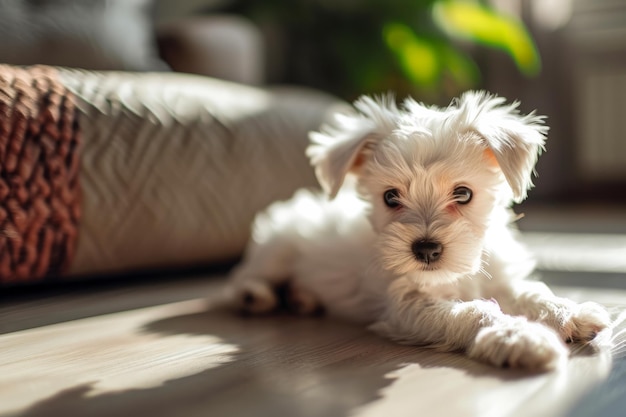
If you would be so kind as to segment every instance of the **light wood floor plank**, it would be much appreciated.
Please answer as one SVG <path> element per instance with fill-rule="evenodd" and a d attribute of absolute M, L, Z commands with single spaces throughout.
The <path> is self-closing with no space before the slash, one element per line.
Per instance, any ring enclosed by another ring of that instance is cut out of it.
<path fill-rule="evenodd" d="M 189 279 L 171 282 L 57 296 L 41 299 L 9 301 L 0 305 L 0 321 L 3 333 L 0 337 L 0 416 L 109 416 L 113 415 L 188 416 L 347 416 L 370 417 L 409 416 L 565 416 L 587 391 L 607 377 L 611 365 L 605 356 L 576 356 L 563 371 L 535 375 L 506 370 L 496 370 L 453 354 L 444 354 L 388 342 L 360 327 L 323 318 L 304 318 L 282 315 L 263 317 L 243 317 L 214 309 L 201 295 L 215 293 L 223 283 L 220 279 Z M 602 298 L 626 306 L 626 294 L 566 287 L 558 291 L 578 299 Z"/>

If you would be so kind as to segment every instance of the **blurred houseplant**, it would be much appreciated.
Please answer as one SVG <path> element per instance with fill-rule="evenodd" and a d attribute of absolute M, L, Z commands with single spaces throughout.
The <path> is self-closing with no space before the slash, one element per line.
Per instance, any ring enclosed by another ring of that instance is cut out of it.
<path fill-rule="evenodd" d="M 295 82 L 321 88 L 349 99 L 361 94 L 393 90 L 400 95 L 411 94 L 420 98 L 437 101 L 480 84 L 480 71 L 471 51 L 480 50 L 480 46 L 504 51 L 512 58 L 521 72 L 531 77 L 540 70 L 540 62 L 536 47 L 523 24 L 515 18 L 498 12 L 482 2 L 453 0 L 239 0 L 233 9 L 250 17 L 282 44 L 283 51 L 282 64 L 285 77 L 282 81 Z"/>

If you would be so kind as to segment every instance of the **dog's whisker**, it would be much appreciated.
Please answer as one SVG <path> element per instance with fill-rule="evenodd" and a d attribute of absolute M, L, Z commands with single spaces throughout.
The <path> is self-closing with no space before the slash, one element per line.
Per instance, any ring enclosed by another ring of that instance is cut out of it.
<path fill-rule="evenodd" d="M 615 358 L 620 358 L 625 356 L 626 354 L 626 345 L 623 341 L 614 344 L 611 346 L 610 351 L 611 355 Z"/>

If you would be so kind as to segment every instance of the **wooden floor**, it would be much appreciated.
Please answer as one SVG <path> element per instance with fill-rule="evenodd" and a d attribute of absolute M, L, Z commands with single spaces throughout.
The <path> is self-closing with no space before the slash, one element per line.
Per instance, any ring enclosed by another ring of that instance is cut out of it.
<path fill-rule="evenodd" d="M 199 416 L 312 417 L 357 416 L 362 417 L 435 416 L 624 416 L 626 405 L 626 365 L 620 341 L 612 354 L 576 355 L 559 371 L 538 375 L 508 370 L 495 370 L 459 356 L 393 344 L 357 326 L 322 318 L 302 318 L 285 315 L 266 317 L 242 317 L 217 310 L 204 296 L 217 293 L 223 282 L 222 276 L 194 276 L 151 283 L 80 288 L 67 292 L 12 296 L 0 303 L 0 416 Z M 545 273 L 547 280 L 557 280 L 556 292 L 581 301 L 595 300 L 609 306 L 620 324 L 625 319 L 620 314 L 626 304 L 626 280 L 620 270 L 607 273 L 625 280 L 620 285 L 564 286 L 557 271 Z M 581 271 L 588 284 L 604 278 L 603 273 Z"/>

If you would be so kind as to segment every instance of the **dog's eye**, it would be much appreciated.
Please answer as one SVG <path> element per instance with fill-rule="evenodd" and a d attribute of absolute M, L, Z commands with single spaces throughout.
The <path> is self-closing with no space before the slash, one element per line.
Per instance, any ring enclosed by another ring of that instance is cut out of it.
<path fill-rule="evenodd" d="M 397 208 L 401 206 L 401 205 L 398 201 L 399 193 L 397 189 L 390 189 L 384 192 L 384 201 L 387 206 L 391 208 Z"/>
<path fill-rule="evenodd" d="M 454 189 L 453 194 L 454 200 L 459 204 L 468 204 L 471 200 L 473 195 L 472 190 L 471 191 L 468 187 L 462 186 L 461 186 Z"/>

